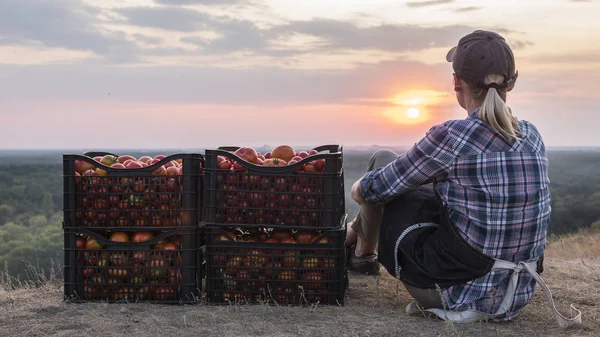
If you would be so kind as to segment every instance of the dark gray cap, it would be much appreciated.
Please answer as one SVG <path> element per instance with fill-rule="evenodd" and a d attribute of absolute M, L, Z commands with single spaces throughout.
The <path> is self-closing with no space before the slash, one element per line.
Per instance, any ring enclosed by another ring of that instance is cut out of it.
<path fill-rule="evenodd" d="M 513 53 L 503 37 L 494 32 L 482 30 L 477 30 L 460 39 L 458 45 L 452 48 L 448 53 L 446 57 L 447 61 L 453 63 L 454 72 L 463 80 L 469 84 L 479 87 L 485 88 L 483 81 L 485 77 L 491 74 L 500 74 L 505 76 L 505 82 L 498 86 L 493 87 L 505 87 L 510 85 L 516 81 L 518 74 L 515 70 L 515 62 Z"/>

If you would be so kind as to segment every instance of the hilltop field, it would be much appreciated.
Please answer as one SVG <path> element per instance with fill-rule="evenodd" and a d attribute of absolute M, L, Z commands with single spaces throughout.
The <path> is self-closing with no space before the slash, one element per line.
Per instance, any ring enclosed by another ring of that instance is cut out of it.
<path fill-rule="evenodd" d="M 561 313 L 567 314 L 571 303 L 582 312 L 583 326 L 562 330 L 555 322 L 543 291 L 538 287 L 533 301 L 515 321 L 503 324 L 481 323 L 458 325 L 431 318 L 405 316 L 404 309 L 411 299 L 399 282 L 384 272 L 380 277 L 368 277 L 351 274 L 345 307 L 314 306 L 310 307 L 243 306 L 239 305 L 221 306 L 192 305 L 176 306 L 145 304 L 112 304 L 102 303 L 74 304 L 62 302 L 62 284 L 53 281 L 39 288 L 5 291 L 0 289 L 0 336 L 7 336 L 246 336 L 453 336 L 598 336 L 600 327 L 600 229 L 593 228 L 583 232 L 553 239 L 548 248 L 543 277 L 553 293 L 555 302 Z"/>

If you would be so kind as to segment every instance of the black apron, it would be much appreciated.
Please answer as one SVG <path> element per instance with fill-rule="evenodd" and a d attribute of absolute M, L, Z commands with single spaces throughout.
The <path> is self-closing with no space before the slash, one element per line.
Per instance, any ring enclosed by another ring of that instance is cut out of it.
<path fill-rule="evenodd" d="M 403 282 L 419 288 L 445 288 L 465 283 L 480 278 L 489 272 L 496 261 L 478 251 L 467 243 L 457 231 L 455 227 L 449 220 L 451 215 L 431 186 L 420 187 L 396 198 L 385 206 L 380 234 L 378 250 L 378 259 L 388 272 Z"/>

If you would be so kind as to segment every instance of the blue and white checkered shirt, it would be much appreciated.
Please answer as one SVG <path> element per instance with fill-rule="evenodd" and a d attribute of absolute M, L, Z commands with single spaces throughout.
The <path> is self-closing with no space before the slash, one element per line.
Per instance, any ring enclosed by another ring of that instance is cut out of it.
<path fill-rule="evenodd" d="M 449 121 L 431 128 L 424 138 L 396 160 L 385 167 L 369 172 L 361 182 L 361 191 L 366 201 L 372 204 L 380 204 L 421 185 L 433 182 L 435 188 L 451 211 L 451 221 L 465 240 L 477 250 L 490 257 L 518 263 L 519 261 L 532 262 L 541 257 L 546 246 L 546 235 L 551 211 L 547 160 L 543 140 L 535 126 L 526 121 L 518 121 L 524 137 L 520 142 L 509 143 L 495 133 L 478 116 L 478 110 L 474 110 L 466 119 Z M 477 310 L 487 313 L 494 313 L 500 305 L 512 271 L 493 271 L 482 277 L 464 284 L 443 289 L 443 300 L 448 309 L 459 310 Z M 519 278 L 518 287 L 512 307 L 501 321 L 513 319 L 532 298 L 536 283 L 530 274 L 522 273 Z M 367 183 L 371 179 L 373 184 L 368 188 Z"/>

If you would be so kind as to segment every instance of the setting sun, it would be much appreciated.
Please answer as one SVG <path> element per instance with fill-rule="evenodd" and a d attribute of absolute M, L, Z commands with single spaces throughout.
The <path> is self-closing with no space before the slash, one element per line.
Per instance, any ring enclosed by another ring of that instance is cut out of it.
<path fill-rule="evenodd" d="M 398 124 L 405 125 L 419 125 L 428 122 L 433 118 L 432 113 L 437 106 L 444 103 L 448 93 L 431 90 L 408 90 L 396 94 L 388 99 L 389 106 L 382 110 L 383 115 Z"/>
<path fill-rule="evenodd" d="M 407 111 L 407 117 L 412 119 L 420 117 L 420 110 L 417 108 L 409 108 Z"/>

